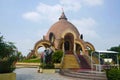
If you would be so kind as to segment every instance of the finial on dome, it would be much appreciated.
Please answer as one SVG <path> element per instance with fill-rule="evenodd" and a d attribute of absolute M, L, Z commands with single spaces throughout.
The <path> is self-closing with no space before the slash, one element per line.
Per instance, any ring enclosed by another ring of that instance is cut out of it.
<path fill-rule="evenodd" d="M 67 20 L 66 16 L 65 16 L 63 8 L 62 9 L 62 13 L 59 19 L 60 21 L 62 19 Z"/>

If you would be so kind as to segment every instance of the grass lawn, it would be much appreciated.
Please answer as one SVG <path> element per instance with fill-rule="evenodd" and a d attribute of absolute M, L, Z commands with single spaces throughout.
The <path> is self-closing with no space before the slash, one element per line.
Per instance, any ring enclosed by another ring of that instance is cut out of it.
<path fill-rule="evenodd" d="M 40 59 L 38 58 L 34 58 L 36 59 L 27 59 L 19 62 L 21 62 L 32 63 L 40 63 Z"/>

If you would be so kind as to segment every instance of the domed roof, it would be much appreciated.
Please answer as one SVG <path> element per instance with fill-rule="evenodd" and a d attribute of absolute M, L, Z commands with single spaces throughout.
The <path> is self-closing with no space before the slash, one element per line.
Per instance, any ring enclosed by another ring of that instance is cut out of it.
<path fill-rule="evenodd" d="M 77 29 L 73 24 L 66 20 L 68 19 L 66 17 L 63 11 L 62 14 L 59 19 L 59 21 L 52 25 L 52 26 L 49 30 L 46 36 L 47 39 L 49 39 L 49 34 L 52 33 L 54 34 L 56 39 L 59 39 L 64 32 L 68 31 L 69 33 L 69 31 L 74 33 L 75 35 L 75 36 L 79 37 L 80 34 L 79 33 Z"/>

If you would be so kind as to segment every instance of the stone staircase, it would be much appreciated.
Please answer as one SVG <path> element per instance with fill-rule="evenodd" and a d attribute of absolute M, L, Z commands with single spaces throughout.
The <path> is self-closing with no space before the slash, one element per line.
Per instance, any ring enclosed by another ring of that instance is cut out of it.
<path fill-rule="evenodd" d="M 106 73 L 104 72 L 99 72 L 87 70 L 83 70 L 79 71 L 80 70 L 76 71 L 75 71 L 71 69 L 61 69 L 60 72 L 61 75 L 67 76 L 75 78 L 78 78 L 80 80 L 107 80 Z"/>
<path fill-rule="evenodd" d="M 63 66 L 62 64 L 63 68 L 62 66 L 63 69 L 70 68 L 80 68 L 79 64 L 74 54 L 65 54 L 63 62 Z"/>

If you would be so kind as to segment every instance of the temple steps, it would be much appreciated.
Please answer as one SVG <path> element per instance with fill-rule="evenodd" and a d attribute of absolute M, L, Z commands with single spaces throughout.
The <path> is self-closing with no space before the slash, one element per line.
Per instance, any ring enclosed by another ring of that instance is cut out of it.
<path fill-rule="evenodd" d="M 99 72 L 87 70 L 83 71 L 85 70 L 81 71 L 78 71 L 80 70 L 76 71 L 68 69 L 62 69 L 60 72 L 61 75 L 63 75 L 76 78 L 87 80 L 107 80 L 106 73 L 104 72 Z"/>
<path fill-rule="evenodd" d="M 76 58 L 73 54 L 65 54 L 63 62 L 63 66 L 64 70 L 66 68 L 80 68 L 79 64 Z"/>

